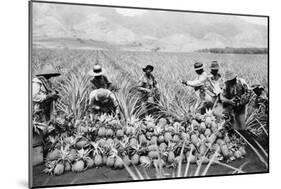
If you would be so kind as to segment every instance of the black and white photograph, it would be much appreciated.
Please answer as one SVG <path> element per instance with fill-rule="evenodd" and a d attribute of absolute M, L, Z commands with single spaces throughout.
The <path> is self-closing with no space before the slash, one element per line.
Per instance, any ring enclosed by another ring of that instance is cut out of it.
<path fill-rule="evenodd" d="M 29 183 L 31 187 L 46 187 L 175 179 L 216 176 L 269 173 L 269 16 L 260 15 L 208 12 L 202 12 L 195 10 L 177 10 L 107 5 L 29 1 L 29 86 L 30 90 L 29 161 Z"/>

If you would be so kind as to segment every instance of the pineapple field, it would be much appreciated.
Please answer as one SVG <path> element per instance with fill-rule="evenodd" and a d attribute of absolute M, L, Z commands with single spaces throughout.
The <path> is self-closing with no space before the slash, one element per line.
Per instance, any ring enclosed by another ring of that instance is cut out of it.
<path fill-rule="evenodd" d="M 179 81 L 183 79 L 190 80 L 195 78 L 193 67 L 195 61 L 202 61 L 208 74 L 211 61 L 216 60 L 220 63 L 220 71 L 222 75 L 227 70 L 232 70 L 247 81 L 249 85 L 262 84 L 268 92 L 268 55 L 192 53 L 137 52 L 129 51 L 52 49 L 33 49 L 31 67 L 33 76 L 42 71 L 46 65 L 50 65 L 57 69 L 62 75 L 53 80 L 54 87 L 58 90 L 60 97 L 55 106 L 57 114 L 47 123 L 33 122 L 33 136 L 41 136 L 44 132 L 46 156 L 44 164 L 33 166 L 34 186 L 46 186 L 70 184 L 117 182 L 119 181 L 161 179 L 217 175 L 268 172 L 268 114 L 255 109 L 251 100 L 247 109 L 246 118 L 247 133 L 236 132 L 230 135 L 223 127 L 224 120 L 210 109 L 204 115 L 197 113 L 198 101 L 193 89 L 182 85 Z M 90 77 L 88 73 L 95 64 L 100 64 L 105 69 L 105 74 L 116 88 L 115 94 L 120 108 L 120 116 L 101 115 L 91 120 L 87 107 L 90 90 Z M 153 73 L 157 81 L 161 100 L 155 104 L 157 111 L 154 115 L 147 114 L 147 109 L 140 105 L 138 94 L 133 91 L 143 73 L 141 69 L 149 63 L 155 68 Z"/>

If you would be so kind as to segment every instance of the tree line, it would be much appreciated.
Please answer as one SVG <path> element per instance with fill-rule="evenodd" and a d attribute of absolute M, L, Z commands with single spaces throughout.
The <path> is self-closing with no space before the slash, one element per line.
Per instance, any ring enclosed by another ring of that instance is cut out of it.
<path fill-rule="evenodd" d="M 268 48 L 237 48 L 228 47 L 224 48 L 207 48 L 198 50 L 195 52 L 212 53 L 216 53 L 221 54 L 219 53 L 226 54 L 268 54 Z"/>

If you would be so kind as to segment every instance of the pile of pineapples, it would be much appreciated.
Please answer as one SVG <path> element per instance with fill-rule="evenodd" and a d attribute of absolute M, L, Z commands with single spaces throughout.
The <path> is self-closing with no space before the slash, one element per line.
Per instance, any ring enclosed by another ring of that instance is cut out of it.
<path fill-rule="evenodd" d="M 223 127 L 223 123 L 216 120 L 211 111 L 203 115 L 199 114 L 191 115 L 188 121 L 180 122 L 170 119 L 163 118 L 155 119 L 151 116 L 147 116 L 141 120 L 133 117 L 124 123 L 115 117 L 107 115 L 102 115 L 93 121 L 87 118 L 80 120 L 76 120 L 73 118 L 58 118 L 50 124 L 52 134 L 47 137 L 47 146 L 48 152 L 45 161 L 46 168 L 43 172 L 54 175 L 60 175 L 68 171 L 81 172 L 91 168 L 96 168 L 105 166 L 115 169 L 121 169 L 127 166 L 136 165 L 141 165 L 147 168 L 153 166 L 160 165 L 163 167 L 176 167 L 179 162 L 185 163 L 188 159 L 190 163 L 208 163 L 210 159 L 218 161 L 231 161 L 244 157 L 246 153 L 245 149 L 245 145 L 239 137 L 234 135 L 230 137 Z"/>

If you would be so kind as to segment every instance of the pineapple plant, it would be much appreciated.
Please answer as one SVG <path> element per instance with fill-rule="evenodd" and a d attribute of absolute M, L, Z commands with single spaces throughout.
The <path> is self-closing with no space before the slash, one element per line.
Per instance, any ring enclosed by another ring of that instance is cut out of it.
<path fill-rule="evenodd" d="M 148 153 L 148 157 L 151 159 L 155 159 L 158 158 L 158 152 L 156 151 L 149 151 Z"/>
<path fill-rule="evenodd" d="M 204 131 L 205 133 L 206 127 L 207 129 L 205 122 L 201 122 L 199 127 L 199 131 L 203 133 Z"/>
<path fill-rule="evenodd" d="M 61 146 L 60 150 L 58 150 L 58 154 L 57 159 L 53 160 L 48 160 L 46 164 L 46 168 L 42 171 L 53 175 L 62 175 L 64 172 L 69 170 L 69 168 L 65 166 L 69 166 L 71 161 L 70 154 L 71 156 L 70 152 L 69 145 L 65 145 L 67 146 Z"/>
<path fill-rule="evenodd" d="M 64 173 L 65 167 L 63 163 L 57 163 L 53 171 L 54 173 L 54 175 L 62 175 Z"/>
<path fill-rule="evenodd" d="M 67 162 L 65 162 L 64 169 L 65 172 L 67 172 L 71 171 L 71 163 Z"/>
<path fill-rule="evenodd" d="M 126 128 L 125 132 L 127 136 L 131 136 L 134 135 L 134 127 L 129 125 L 126 127 Z"/>
<path fill-rule="evenodd" d="M 210 128 L 212 124 L 212 121 L 211 116 L 210 118 L 209 116 L 205 118 L 205 123 L 207 128 Z"/>
<path fill-rule="evenodd" d="M 120 127 L 116 132 L 116 136 L 117 138 L 121 138 L 124 137 L 124 132 Z"/>
<path fill-rule="evenodd" d="M 107 156 L 106 165 L 108 167 L 113 167 L 115 162 L 115 157 L 111 156 L 109 156 L 108 158 Z"/>
<path fill-rule="evenodd" d="M 200 144 L 200 142 L 197 135 L 195 134 L 196 133 L 192 134 L 190 138 L 191 138 L 191 142 L 196 146 L 198 147 Z"/>
<path fill-rule="evenodd" d="M 190 162 L 192 164 L 197 163 L 197 156 L 191 151 L 187 151 L 186 154 L 186 160 Z"/>
<path fill-rule="evenodd" d="M 165 127 L 163 126 L 167 125 L 167 119 L 163 118 L 160 118 L 158 121 L 158 122 L 157 126 L 161 127 Z"/>
<path fill-rule="evenodd" d="M 116 169 L 122 169 L 124 166 L 123 160 L 119 157 L 116 157 L 114 165 L 115 170 Z"/>
<path fill-rule="evenodd" d="M 220 148 L 221 146 L 221 149 L 222 155 L 226 158 L 230 156 L 231 155 L 227 145 L 225 144 L 221 144 Z"/>
<path fill-rule="evenodd" d="M 210 129 L 209 128 L 205 130 L 204 135 L 207 137 L 209 137 L 211 134 L 212 133 Z"/>
<path fill-rule="evenodd" d="M 140 134 L 138 138 L 139 140 L 139 144 L 142 145 L 146 145 L 148 142 L 145 135 L 144 134 Z"/>
<path fill-rule="evenodd" d="M 171 164 L 175 162 L 175 154 L 174 152 L 176 148 L 176 144 L 172 142 L 169 142 L 168 145 L 167 149 L 167 153 L 164 154 L 167 156 L 167 162 Z"/>
<path fill-rule="evenodd" d="M 104 148 L 105 147 L 107 142 L 106 138 L 101 138 L 97 140 L 98 145 L 102 148 Z"/>
<path fill-rule="evenodd" d="M 48 161 L 52 161 L 57 159 L 58 157 L 59 159 L 60 154 L 59 150 L 57 148 L 55 149 L 54 150 L 49 152 L 47 155 L 46 160 Z"/>
<path fill-rule="evenodd" d="M 84 148 L 88 147 L 89 143 L 89 140 L 80 133 L 76 133 L 78 134 L 75 136 L 75 143 L 76 141 L 75 145 L 78 150 Z"/>
<path fill-rule="evenodd" d="M 132 162 L 131 161 L 127 153 L 127 152 L 123 154 L 123 161 L 125 165 L 130 166 Z"/>
<path fill-rule="evenodd" d="M 137 141 L 136 137 L 131 137 L 129 141 L 129 145 L 133 147 L 136 147 L 138 144 L 138 139 Z"/>
<path fill-rule="evenodd" d="M 85 162 L 81 160 L 79 160 L 75 162 L 72 166 L 72 171 L 75 172 L 82 172 L 84 170 L 85 166 Z"/>
<path fill-rule="evenodd" d="M 102 127 L 99 127 L 98 132 L 98 136 L 101 137 L 105 137 L 106 135 L 106 130 L 104 126 L 100 126 Z"/>
<path fill-rule="evenodd" d="M 173 139 L 172 137 L 172 141 L 176 143 L 180 141 L 180 138 L 178 134 L 174 134 Z"/>
<path fill-rule="evenodd" d="M 190 137 L 189 133 L 183 131 L 182 133 L 181 131 L 181 139 L 186 142 L 189 142 L 190 141 Z"/>
<path fill-rule="evenodd" d="M 75 172 L 81 172 L 87 169 L 87 166 L 86 161 L 90 159 L 89 155 L 91 151 L 91 150 L 88 149 L 86 150 L 82 148 L 83 149 L 78 150 L 77 153 L 77 157 L 73 164 L 72 165 L 72 171 Z"/>
<path fill-rule="evenodd" d="M 161 144 L 160 142 L 159 149 L 159 150 L 163 152 L 166 151 L 167 147 L 166 143 L 162 142 Z"/>
<path fill-rule="evenodd" d="M 140 155 L 139 155 L 141 150 L 141 146 L 139 145 L 135 146 L 132 146 L 131 158 L 129 159 L 131 159 L 131 163 L 134 165 L 138 165 L 140 161 Z"/>
<path fill-rule="evenodd" d="M 153 135 L 148 143 L 151 144 L 157 144 L 158 137 L 155 135 Z"/>
<path fill-rule="evenodd" d="M 131 158 L 131 163 L 134 165 L 138 165 L 139 163 L 140 157 L 138 153 L 134 153 Z"/>
<path fill-rule="evenodd" d="M 155 132 L 154 131 L 156 127 L 154 123 L 155 122 L 148 122 L 147 125 L 147 130 L 151 132 Z"/>
<path fill-rule="evenodd" d="M 106 165 L 107 167 L 111 167 L 111 168 L 115 166 L 116 160 L 118 156 L 118 152 L 117 147 L 115 143 L 113 143 L 109 146 L 107 154 L 108 154 L 108 156 L 106 161 Z M 118 160 L 117 164 L 117 168 L 119 166 L 120 160 Z"/>
<path fill-rule="evenodd" d="M 168 160 L 167 158 L 168 163 L 174 163 L 175 159 L 175 155 L 173 151 L 172 150 L 168 152 Z"/>
<path fill-rule="evenodd" d="M 158 137 L 158 143 L 160 144 L 164 142 L 165 140 L 165 139 L 164 135 L 160 134 Z"/>
<path fill-rule="evenodd" d="M 106 130 L 106 137 L 113 137 L 114 133 L 113 129 L 110 127 Z"/>
<path fill-rule="evenodd" d="M 172 141 L 172 136 L 171 132 L 165 132 L 164 137 L 165 142 L 168 143 L 171 141 Z"/>
<path fill-rule="evenodd" d="M 146 125 L 151 124 L 152 126 L 152 123 L 155 127 L 155 119 L 150 115 L 146 115 L 144 119 L 144 122 Z"/>
<path fill-rule="evenodd" d="M 103 156 L 103 150 L 100 146 L 98 142 L 92 142 L 90 143 L 93 151 L 92 150 L 93 161 L 93 165 L 91 166 L 95 165 L 96 167 L 100 167 L 103 163 L 103 159 L 102 154 Z"/>
<path fill-rule="evenodd" d="M 139 160 L 141 165 L 146 168 L 150 167 L 152 163 L 151 159 L 147 156 L 140 156 Z"/>
<path fill-rule="evenodd" d="M 70 146 L 71 147 L 73 147 L 76 143 L 77 138 L 76 138 L 73 136 L 68 136 L 63 139 L 64 143 Z"/>

